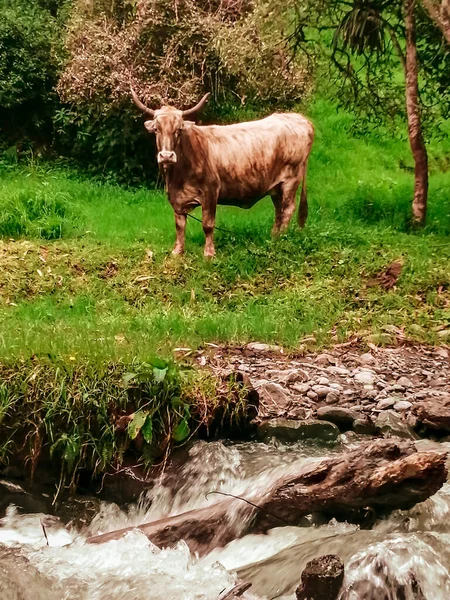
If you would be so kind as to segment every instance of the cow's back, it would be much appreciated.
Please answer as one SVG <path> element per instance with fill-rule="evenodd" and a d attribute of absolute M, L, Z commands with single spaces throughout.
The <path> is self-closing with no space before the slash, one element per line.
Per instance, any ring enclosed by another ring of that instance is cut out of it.
<path fill-rule="evenodd" d="M 220 183 L 219 198 L 244 199 L 258 198 L 265 195 L 285 178 L 296 173 L 307 158 L 313 141 L 314 131 L 310 121 L 298 113 L 277 113 L 261 120 L 223 126 L 207 126 L 199 128 L 208 147 L 208 170 L 217 177 Z"/>

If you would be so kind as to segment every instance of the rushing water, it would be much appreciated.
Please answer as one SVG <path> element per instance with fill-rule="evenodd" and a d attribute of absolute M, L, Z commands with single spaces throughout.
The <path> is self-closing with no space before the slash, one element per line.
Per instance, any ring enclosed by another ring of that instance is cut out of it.
<path fill-rule="evenodd" d="M 176 514 L 223 500 L 222 495 L 205 495 L 213 490 L 243 496 L 264 486 L 275 476 L 321 458 L 326 452 L 302 446 L 275 446 L 251 443 L 232 445 L 199 442 L 191 448 L 189 458 L 178 477 L 162 479 L 149 494 L 125 512 L 115 505 L 103 503 L 88 528 L 65 530 L 57 519 L 42 515 L 19 515 L 12 506 L 0 526 L 0 600 L 159 600 L 215 600 L 223 590 L 232 587 L 237 578 L 252 582 L 252 587 L 243 598 L 292 599 L 305 563 L 319 555 L 331 553 L 340 555 L 347 567 L 341 600 L 449 600 L 450 593 L 450 484 L 446 484 L 436 495 L 408 512 L 397 512 L 379 523 L 371 531 L 359 530 L 356 526 L 334 522 L 308 527 L 286 527 L 273 529 L 266 535 L 248 535 L 201 558 L 192 555 L 182 540 L 175 549 L 158 550 L 139 530 L 133 530 L 121 539 L 98 545 L 85 544 L 88 536 Z"/>

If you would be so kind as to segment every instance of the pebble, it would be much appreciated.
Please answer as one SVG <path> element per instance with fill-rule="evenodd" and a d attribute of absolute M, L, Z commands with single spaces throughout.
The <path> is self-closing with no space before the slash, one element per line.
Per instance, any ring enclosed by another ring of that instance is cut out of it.
<path fill-rule="evenodd" d="M 327 377 L 320 377 L 318 380 L 318 384 L 320 385 L 327 386 L 329 385 L 330 381 Z"/>
<path fill-rule="evenodd" d="M 340 395 L 339 393 L 335 391 L 332 391 L 328 393 L 325 400 L 328 405 L 335 404 L 339 403 Z"/>
<path fill-rule="evenodd" d="M 334 392 L 333 388 L 328 387 L 330 386 L 322 385 L 313 385 L 312 390 L 316 393 L 319 398 L 325 398 L 329 392 Z"/>
<path fill-rule="evenodd" d="M 310 389 L 310 385 L 306 383 L 302 383 L 296 382 L 298 383 L 294 383 L 291 387 L 291 389 L 301 394 L 306 394 L 309 390 Z"/>
<path fill-rule="evenodd" d="M 341 385 L 337 383 L 330 383 L 329 386 L 330 387 L 336 390 L 342 391 L 343 388 L 342 385 Z"/>
<path fill-rule="evenodd" d="M 377 410 L 384 410 L 392 407 L 398 402 L 396 398 L 389 397 L 383 399 L 379 401 L 376 407 Z"/>
<path fill-rule="evenodd" d="M 310 389 L 307 393 L 308 398 L 310 398 L 312 400 L 317 401 L 319 397 L 318 398 L 318 394 L 315 391 L 311 390 Z"/>
<path fill-rule="evenodd" d="M 325 354 L 321 354 L 317 356 L 315 360 L 315 363 L 322 366 L 327 366 L 334 362 L 332 359 L 330 360 L 331 356 L 330 358 L 329 355 Z"/>
<path fill-rule="evenodd" d="M 376 378 L 375 374 L 373 372 L 369 371 L 360 371 L 355 374 L 354 379 L 358 382 L 367 385 L 371 385 L 375 382 Z"/>
<path fill-rule="evenodd" d="M 412 403 L 408 401 L 404 400 L 397 402 L 394 406 L 394 410 L 398 412 L 403 412 L 411 408 L 412 407 Z"/>
<path fill-rule="evenodd" d="M 329 372 L 340 376 L 346 376 L 350 375 L 350 371 L 348 369 L 341 367 L 335 366 L 331 366 L 327 368 L 328 373 Z"/>
<path fill-rule="evenodd" d="M 413 387 L 413 383 L 406 377 L 403 376 L 398 379 L 397 384 L 405 388 L 409 388 Z"/>
<path fill-rule="evenodd" d="M 360 355 L 360 359 L 363 364 L 368 364 L 366 365 L 373 364 L 377 361 L 376 360 L 371 353 L 367 353 Z"/>

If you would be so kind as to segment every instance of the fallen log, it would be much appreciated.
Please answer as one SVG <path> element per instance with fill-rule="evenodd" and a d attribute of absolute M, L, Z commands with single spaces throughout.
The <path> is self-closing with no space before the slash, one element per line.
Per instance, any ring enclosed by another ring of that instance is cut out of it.
<path fill-rule="evenodd" d="M 336 600 L 341 589 L 344 577 L 344 565 L 341 559 L 335 555 L 324 555 L 308 562 L 301 576 L 301 583 L 296 591 L 296 600 Z"/>
<path fill-rule="evenodd" d="M 310 513 L 322 513 L 330 517 L 357 522 L 370 515 L 383 515 L 397 509 L 408 509 L 437 492 L 447 479 L 446 453 L 430 451 L 418 453 L 410 440 L 384 439 L 339 455 L 331 455 L 318 463 L 300 468 L 297 473 L 275 478 L 270 486 L 244 501 L 231 497 L 210 506 L 137 526 L 156 545 L 162 547 L 172 546 L 182 538 L 194 553 L 204 554 L 250 532 L 263 533 L 274 527 L 282 525 L 298 525 L 301 518 Z M 103 543 L 120 537 L 134 528 L 129 527 L 88 538 L 88 543 Z"/>

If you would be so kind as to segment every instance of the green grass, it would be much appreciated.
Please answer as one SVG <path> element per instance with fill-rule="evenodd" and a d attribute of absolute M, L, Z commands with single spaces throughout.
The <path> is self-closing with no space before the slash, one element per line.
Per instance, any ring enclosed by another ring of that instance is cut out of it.
<path fill-rule="evenodd" d="M 219 206 L 217 224 L 228 231 L 215 233 L 217 258 L 209 264 L 202 258 L 203 234 L 199 223 L 188 221 L 186 257 L 176 259 L 169 256 L 175 235 L 172 210 L 162 191 L 130 190 L 82 179 L 66 171 L 50 170 L 3 171 L 0 193 L 0 205 L 7 208 L 0 221 L 3 240 L 0 244 L 0 356 L 4 361 L 35 355 L 49 355 L 77 361 L 86 358 L 97 360 L 145 358 L 156 353 L 169 356 L 177 346 L 196 348 L 206 342 L 238 344 L 253 340 L 278 343 L 292 349 L 305 349 L 307 337 L 309 346 L 320 347 L 356 334 L 378 343 L 394 342 L 399 327 L 409 338 L 434 344 L 445 340 L 450 326 L 450 200 L 449 139 L 430 143 L 431 174 L 428 225 L 422 232 L 410 231 L 409 222 L 413 187 L 412 164 L 408 143 L 373 134 L 360 138 L 349 135 L 351 117 L 337 112 L 326 102 L 317 102 L 309 111 L 317 131 L 308 173 L 310 214 L 306 228 L 299 233 L 294 222 L 288 234 L 272 241 L 273 206 L 267 198 L 249 211 Z M 365 285 L 368 279 L 400 257 L 405 265 L 395 290 L 387 291 Z"/>

